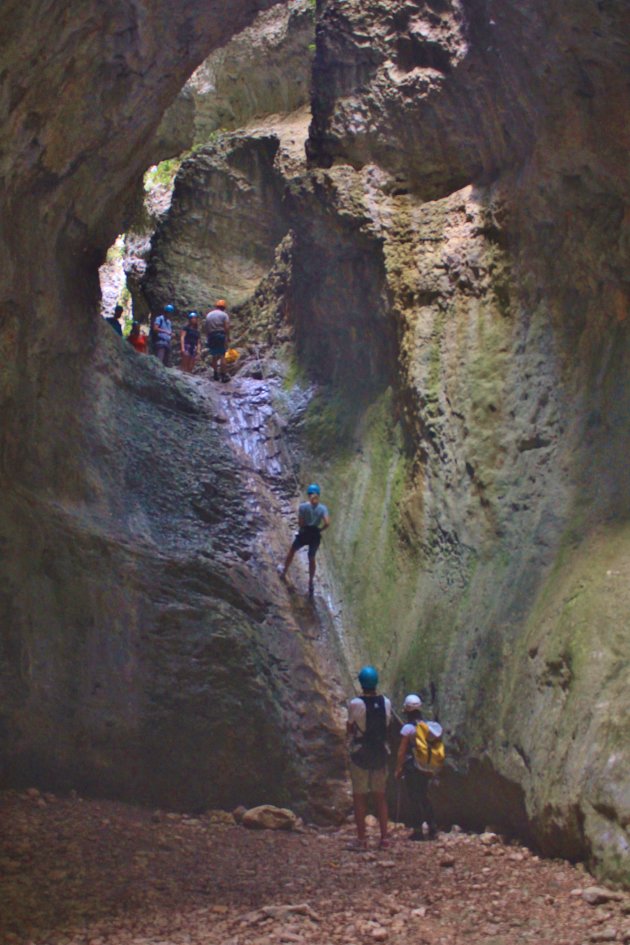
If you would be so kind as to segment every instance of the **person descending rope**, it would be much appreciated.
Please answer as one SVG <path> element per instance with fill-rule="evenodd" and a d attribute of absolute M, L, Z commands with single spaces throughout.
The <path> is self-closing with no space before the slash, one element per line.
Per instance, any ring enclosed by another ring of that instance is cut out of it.
<path fill-rule="evenodd" d="M 230 378 L 225 369 L 224 357 L 229 344 L 230 332 L 230 319 L 226 309 L 226 300 L 220 299 L 215 303 L 215 308 L 208 313 L 205 320 L 205 326 L 208 350 L 211 356 L 214 380 L 228 382 Z"/>
<path fill-rule="evenodd" d="M 162 363 L 167 368 L 170 364 L 170 349 L 173 332 L 171 318 L 175 310 L 173 305 L 170 303 L 164 306 L 163 312 L 156 317 L 153 323 L 154 340 L 153 345 L 155 355 Z"/>
<path fill-rule="evenodd" d="M 308 544 L 309 578 L 309 597 L 313 598 L 314 590 L 314 580 L 316 569 L 316 554 L 320 544 L 322 531 L 329 527 L 330 523 L 328 508 L 320 502 L 320 486 L 313 482 L 307 489 L 308 500 L 299 504 L 298 515 L 298 530 L 287 554 L 284 565 L 278 566 L 278 571 L 282 580 L 285 580 L 296 551 Z"/>
<path fill-rule="evenodd" d="M 440 772 L 444 759 L 444 746 L 442 740 L 442 726 L 437 722 L 424 722 L 421 711 L 422 701 L 417 694 L 408 694 L 403 705 L 406 721 L 401 730 L 401 740 L 397 756 L 396 779 L 403 779 L 411 811 L 411 820 L 412 832 L 408 839 L 415 841 L 424 841 L 423 824 L 427 823 L 429 840 L 437 837 L 437 822 L 428 792 L 432 779 Z"/>
<path fill-rule="evenodd" d="M 361 696 L 353 698 L 348 705 L 347 733 L 349 737 L 349 767 L 352 784 L 354 811 L 357 834 L 357 849 L 361 851 L 367 850 L 366 823 L 368 796 L 372 793 L 380 829 L 380 848 L 388 847 L 388 815 L 386 795 L 389 749 L 387 743 L 387 732 L 391 719 L 391 702 L 385 695 L 377 694 L 378 672 L 373 666 L 364 666 L 357 676 L 362 689 Z"/>
<path fill-rule="evenodd" d="M 182 370 L 189 373 L 193 373 L 197 356 L 198 356 L 200 348 L 200 335 L 198 319 L 198 313 L 192 310 L 188 316 L 188 324 L 181 333 L 180 339 Z"/>

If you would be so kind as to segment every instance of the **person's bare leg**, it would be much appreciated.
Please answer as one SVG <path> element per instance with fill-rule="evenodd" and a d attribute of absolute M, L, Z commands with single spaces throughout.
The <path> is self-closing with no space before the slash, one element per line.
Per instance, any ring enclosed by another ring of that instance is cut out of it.
<path fill-rule="evenodd" d="M 353 801 L 355 822 L 357 831 L 358 844 L 363 847 L 367 847 L 366 834 L 367 795 L 361 794 L 353 794 Z"/>
<path fill-rule="evenodd" d="M 314 589 L 314 579 L 316 571 L 316 561 L 315 556 L 311 556 L 313 557 L 309 557 L 309 595 L 312 596 Z"/>
<path fill-rule="evenodd" d="M 282 567 L 281 577 L 285 578 L 295 555 L 295 551 L 292 545 L 287 555 L 285 561 L 283 568 Z"/>
<path fill-rule="evenodd" d="M 386 795 L 384 792 L 374 792 L 374 798 L 378 822 L 380 827 L 381 841 L 387 840 L 388 830 L 388 813 Z"/>

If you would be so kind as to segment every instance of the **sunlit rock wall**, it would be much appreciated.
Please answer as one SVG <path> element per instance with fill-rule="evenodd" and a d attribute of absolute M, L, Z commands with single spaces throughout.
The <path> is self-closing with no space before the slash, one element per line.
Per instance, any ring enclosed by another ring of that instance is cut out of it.
<path fill-rule="evenodd" d="M 217 132 L 241 128 L 254 118 L 274 114 L 287 114 L 309 104 L 311 72 L 315 33 L 315 4 L 310 0 L 290 0 L 260 14 L 252 25 L 234 37 L 232 41 L 210 55 L 193 74 L 186 88 L 193 95 L 195 106 L 195 144 L 204 144 Z"/>

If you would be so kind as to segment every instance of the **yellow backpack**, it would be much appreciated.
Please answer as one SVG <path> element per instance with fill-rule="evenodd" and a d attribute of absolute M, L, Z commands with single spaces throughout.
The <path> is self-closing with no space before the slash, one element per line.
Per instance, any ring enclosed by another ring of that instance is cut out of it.
<path fill-rule="evenodd" d="M 415 760 L 419 768 L 426 773 L 437 775 L 443 766 L 445 758 L 445 747 L 442 738 L 442 726 L 435 722 L 419 721 L 416 725 L 415 741 L 413 751 Z"/>

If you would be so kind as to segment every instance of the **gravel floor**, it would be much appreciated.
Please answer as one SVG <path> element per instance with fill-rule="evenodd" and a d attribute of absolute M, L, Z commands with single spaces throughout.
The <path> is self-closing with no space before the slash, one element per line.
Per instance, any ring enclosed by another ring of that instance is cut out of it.
<path fill-rule="evenodd" d="M 587 892 L 597 884 L 588 874 L 563 862 L 541 860 L 524 847 L 506 843 L 494 835 L 442 834 L 436 842 L 410 843 L 404 828 L 395 826 L 389 850 L 378 851 L 373 827 L 373 850 L 362 854 L 348 851 L 353 828 L 331 831 L 309 829 L 294 833 L 248 830 L 230 823 L 230 815 L 210 813 L 198 818 L 140 809 L 118 803 L 43 796 L 33 789 L 26 793 L 0 793 L 0 944 L 48 945 L 282 945 L 341 945 L 380 942 L 420 945 L 516 945 L 522 943 L 577 945 L 593 942 L 630 942 L 630 897 L 613 891 Z M 588 898 L 605 901 L 590 905 Z"/>

